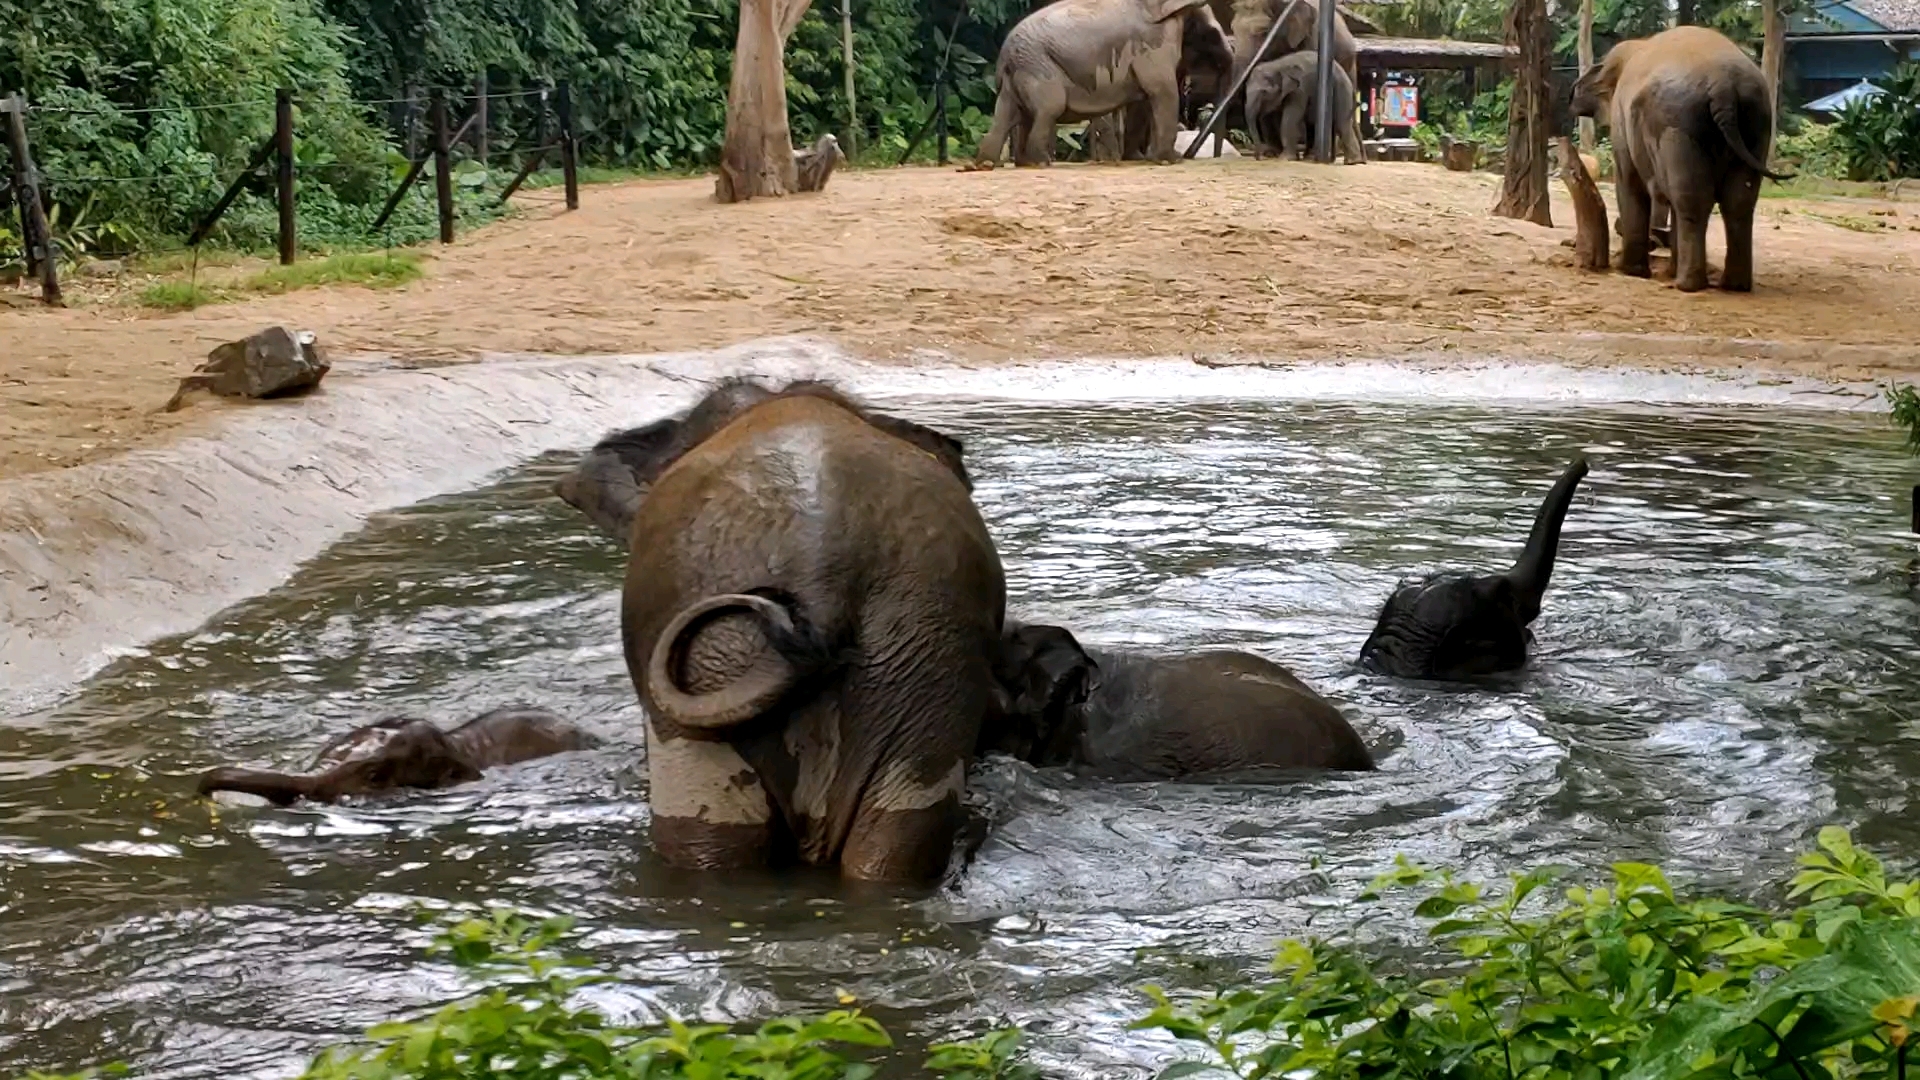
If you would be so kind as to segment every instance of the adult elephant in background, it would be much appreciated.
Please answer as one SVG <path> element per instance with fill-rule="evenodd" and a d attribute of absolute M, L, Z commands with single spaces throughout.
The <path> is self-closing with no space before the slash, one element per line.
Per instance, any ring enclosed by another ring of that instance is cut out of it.
<path fill-rule="evenodd" d="M 1297 52 L 1254 67 L 1246 88 L 1247 123 L 1257 157 L 1267 155 L 1277 147 L 1282 157 L 1294 159 L 1311 149 L 1311 138 L 1317 115 L 1317 52 Z M 1332 114 L 1337 142 L 1348 165 L 1366 162 L 1365 151 L 1358 134 L 1353 86 L 1345 71 L 1337 66 L 1329 73 L 1334 104 Z"/>
<path fill-rule="evenodd" d="M 1095 119 L 1144 101 L 1149 109 L 1148 157 L 1163 162 L 1175 161 L 1181 62 L 1188 54 L 1231 62 L 1227 38 L 1204 0 L 1058 0 L 1024 17 L 1007 36 L 997 59 L 997 97 L 993 123 L 978 147 L 974 167 L 992 168 L 1011 137 L 1016 165 L 1050 165 L 1058 123 Z"/>
<path fill-rule="evenodd" d="M 674 424 L 657 457 L 640 465 L 645 491 L 631 520 L 629 566 L 622 597 L 622 637 L 628 669 L 646 710 L 653 845 L 670 864 L 715 869 L 786 862 L 836 866 L 849 879 L 919 881 L 939 875 L 952 852 L 965 774 L 990 703 L 1004 598 L 1003 570 L 958 463 L 958 445 L 927 429 L 875 413 L 820 383 L 797 383 L 777 392 L 735 382 L 716 390 Z"/>
<path fill-rule="evenodd" d="M 1295 6 L 1288 0 L 1208 0 L 1217 20 L 1229 31 L 1235 64 L 1231 77 L 1236 78 L 1245 68 L 1302 51 L 1318 51 L 1317 27 L 1321 0 L 1302 0 Z M 1334 56 L 1337 65 L 1347 73 L 1350 83 L 1358 85 L 1357 41 L 1343 17 L 1336 24 Z M 1283 16 L 1285 20 L 1273 42 L 1261 53 L 1260 46 L 1274 22 Z"/>
<path fill-rule="evenodd" d="M 1571 112 L 1606 120 L 1612 139 L 1623 273 L 1649 277 L 1652 206 L 1663 201 L 1670 209 L 1674 283 L 1680 291 L 1695 292 L 1708 286 L 1706 234 L 1714 206 L 1720 207 L 1728 249 L 1719 287 L 1732 291 L 1752 290 L 1753 220 L 1763 178 L 1786 179 L 1766 168 L 1775 120 L 1770 92 L 1761 70 L 1739 47 L 1713 29 L 1681 25 L 1650 37 L 1619 43 L 1573 84 Z"/>
<path fill-rule="evenodd" d="M 1532 639 L 1530 625 L 1538 616 L 1556 559 L 1562 526 L 1576 489 L 1590 469 L 1584 455 L 1571 463 L 1544 500 L 1522 553 L 1509 572 L 1490 575 L 1444 573 L 1399 585 L 1386 603 L 1361 653 L 1361 664 L 1374 672 L 1405 678 L 1457 681 L 1524 667 Z"/>
<path fill-rule="evenodd" d="M 1282 666 L 1245 652 L 1214 650 L 1168 656 L 1083 648 L 1069 631 L 1057 626 L 1008 624 L 995 670 L 1002 702 L 981 736 L 981 751 L 1003 753 L 1039 766 L 1073 765 L 1101 777 L 1128 780 L 1176 778 L 1271 768 L 1370 770 L 1375 766 L 1363 742 L 1337 709 Z"/>

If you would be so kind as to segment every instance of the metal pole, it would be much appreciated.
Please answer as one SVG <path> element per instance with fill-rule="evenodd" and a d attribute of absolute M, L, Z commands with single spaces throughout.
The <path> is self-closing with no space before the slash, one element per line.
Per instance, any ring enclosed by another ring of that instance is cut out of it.
<path fill-rule="evenodd" d="M 449 131 L 444 90 L 436 87 L 431 91 L 430 106 L 430 119 L 433 135 L 433 152 L 440 237 L 440 243 L 451 244 L 454 240 L 454 211 L 449 146 Z"/>
<path fill-rule="evenodd" d="M 1313 160 L 1326 164 L 1333 162 L 1335 106 L 1332 74 L 1335 62 L 1333 54 L 1337 38 L 1336 29 L 1339 16 L 1336 0 L 1320 0 L 1317 15 L 1317 50 L 1315 108 L 1315 128 L 1313 144 Z M 1343 106 L 1351 111 L 1354 103 L 1349 99 Z"/>
<path fill-rule="evenodd" d="M 296 221 L 292 90 L 283 88 L 276 91 L 275 137 L 276 175 L 276 199 L 279 215 L 279 232 L 278 237 L 279 261 L 283 266 L 295 263 L 297 252 L 297 225 Z"/>
<path fill-rule="evenodd" d="M 570 84 L 564 81 L 558 84 L 557 110 L 560 129 L 560 148 L 565 194 L 565 202 L 567 210 L 578 210 L 579 204 L 577 169 L 577 142 L 575 133 Z"/>
<path fill-rule="evenodd" d="M 851 0 L 842 0 L 840 9 L 842 46 L 848 126 L 846 151 L 850 159 L 857 155 L 859 126 L 856 102 L 855 65 L 851 11 Z"/>
<path fill-rule="evenodd" d="M 29 268 L 37 271 L 41 281 L 43 303 L 58 306 L 62 301 L 57 272 L 57 253 L 39 194 L 39 175 L 31 156 L 26 126 L 27 102 L 24 94 L 14 93 L 3 104 L 8 116 L 8 139 L 13 160 L 13 183 L 22 225 L 22 244 L 27 256 Z"/>
<path fill-rule="evenodd" d="M 1182 156 L 1189 159 L 1195 157 L 1203 141 L 1225 122 L 1225 117 L 1230 106 L 1239 96 L 1250 77 L 1256 61 L 1264 55 L 1293 11 L 1304 0 L 1291 0 L 1269 28 L 1268 33 L 1247 64 L 1241 67 L 1239 75 L 1216 103 L 1212 114 Z"/>

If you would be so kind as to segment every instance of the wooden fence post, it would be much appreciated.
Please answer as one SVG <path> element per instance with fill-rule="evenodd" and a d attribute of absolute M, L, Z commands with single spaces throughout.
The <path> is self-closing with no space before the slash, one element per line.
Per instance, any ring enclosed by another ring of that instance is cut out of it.
<path fill-rule="evenodd" d="M 579 204 L 577 170 L 577 144 L 575 134 L 570 83 L 563 81 L 558 84 L 558 98 L 557 107 L 560 130 L 560 146 L 567 210 L 578 210 Z"/>
<path fill-rule="evenodd" d="M 38 172 L 31 157 L 26 126 L 27 103 L 23 94 L 13 93 L 4 103 L 4 111 L 8 114 L 7 133 L 13 167 L 12 183 L 22 223 L 22 243 L 30 271 L 37 270 L 41 282 L 43 303 L 59 306 L 62 300 L 57 271 L 57 253 L 40 197 Z"/>
<path fill-rule="evenodd" d="M 406 157 L 410 160 L 419 160 L 418 119 L 419 110 L 416 87 L 409 83 L 404 90 L 405 99 L 403 133 Z"/>
<path fill-rule="evenodd" d="M 936 83 L 936 106 L 938 143 L 937 160 L 941 166 L 949 165 L 949 130 L 947 105 L 946 80 L 943 73 Z"/>
<path fill-rule="evenodd" d="M 486 165 L 488 156 L 489 123 L 488 78 L 484 71 L 475 77 L 474 86 L 474 97 L 473 144 L 475 155 L 482 165 Z"/>
<path fill-rule="evenodd" d="M 283 88 L 276 91 L 275 135 L 276 173 L 276 197 L 279 215 L 279 260 L 282 265 L 291 265 L 296 261 L 297 247 L 292 96 L 292 90 Z"/>
<path fill-rule="evenodd" d="M 438 87 L 431 91 L 430 108 L 430 119 L 433 131 L 433 152 L 441 244 L 451 244 L 454 240 L 454 212 L 447 111 L 444 91 Z"/>

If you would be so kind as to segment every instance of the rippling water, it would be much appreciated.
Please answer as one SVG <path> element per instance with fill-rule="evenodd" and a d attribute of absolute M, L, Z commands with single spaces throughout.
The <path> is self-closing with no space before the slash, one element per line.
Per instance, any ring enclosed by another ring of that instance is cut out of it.
<path fill-rule="evenodd" d="M 853 896 L 825 876 L 720 878 L 666 870 L 649 855 L 639 716 L 618 648 L 618 555 L 547 491 L 565 461 L 546 459 L 488 489 L 381 516 L 269 595 L 230 610 L 198 633 L 123 659 L 54 709 L 0 721 L 0 1073 L 123 1057 L 153 1076 L 285 1075 L 315 1048 L 392 1014 L 459 994 L 454 976 L 418 958 L 417 903 L 502 902 L 574 913 L 592 927 L 591 948 L 624 976 L 601 1000 L 616 1015 L 740 1017 L 830 1005 L 843 988 L 910 1039 L 946 1037 L 1003 1017 L 1033 1024 L 1046 1058 L 1089 1075 L 1120 1075 L 1165 1056 L 1165 1044 L 1125 1030 L 1145 981 L 1188 986 L 1262 966 L 1276 937 L 1342 919 L 1343 902 L 1398 852 L 1495 876 L 1524 863 L 1645 858 L 1734 890 L 1768 881 L 1819 823 L 1841 819 L 1893 855 L 1920 857 L 1915 540 L 1905 533 L 1907 465 L 1878 417 L 1751 408 L 1530 410 L 1366 404 L 1041 406 L 917 400 L 900 409 L 963 437 L 1019 616 L 1063 622 L 1100 644 L 1245 646 L 1285 662 L 1344 706 L 1383 760 L 1379 773 L 1281 785 L 1095 784 L 993 761 L 973 786 L 997 824 L 968 874 L 934 895 Z M 194 774 L 217 761 L 300 765 L 330 734 L 394 711 L 451 721 L 523 700 L 560 709 L 610 740 L 603 749 L 494 772 L 476 785 L 382 804 L 282 810 L 211 807 L 188 798 Z M 1468 690 L 1397 684 L 1352 667 L 1378 606 L 1403 573 L 1509 564 L 1547 487 L 1578 450 L 1595 465 L 1570 516 L 1531 671 L 1506 686 Z"/>

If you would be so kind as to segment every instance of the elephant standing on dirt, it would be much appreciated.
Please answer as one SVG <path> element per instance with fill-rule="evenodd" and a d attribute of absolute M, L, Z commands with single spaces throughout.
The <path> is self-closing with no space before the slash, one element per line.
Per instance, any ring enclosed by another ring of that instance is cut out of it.
<path fill-rule="evenodd" d="M 1573 85 L 1571 108 L 1574 115 L 1605 118 L 1611 133 L 1624 274 L 1650 276 L 1650 219 L 1655 202 L 1670 207 L 1674 281 L 1680 291 L 1695 292 L 1708 286 L 1706 234 L 1714 206 L 1720 207 L 1728 249 L 1719 287 L 1732 291 L 1751 291 L 1753 224 L 1762 178 L 1786 179 L 1766 168 L 1775 120 L 1769 89 L 1760 68 L 1726 37 L 1706 27 L 1680 26 L 1649 37 L 1620 43 Z"/>
<path fill-rule="evenodd" d="M 981 752 L 1001 752 L 1039 766 L 1075 765 L 1102 777 L 1136 780 L 1227 773 L 1263 768 L 1370 770 L 1375 766 L 1364 744 L 1339 711 L 1283 667 L 1247 653 L 1219 649 L 1166 657 L 1083 648 L 1066 629 L 1055 626 L 1009 624 L 995 669 L 1003 700 L 981 737 Z"/>
<path fill-rule="evenodd" d="M 1106 116 L 1140 101 L 1148 104 L 1150 133 L 1146 154 L 1156 161 L 1174 162 L 1182 60 L 1227 66 L 1232 62 L 1227 39 L 1204 0 L 1058 0 L 1024 17 L 1007 36 L 997 61 L 998 92 L 992 125 L 977 149 L 974 167 L 993 168 L 1010 137 L 1016 165 L 1050 165 L 1057 124 Z"/>
<path fill-rule="evenodd" d="M 629 672 L 646 709 L 653 846 L 672 865 L 719 869 L 789 862 L 833 866 L 852 879 L 922 881 L 945 869 L 958 825 L 965 774 L 990 704 L 1004 603 L 1003 568 L 970 493 L 957 442 L 923 427 L 867 410 L 822 383 L 795 383 L 777 392 L 737 381 L 718 388 L 656 438 L 657 454 L 634 470 L 640 497 L 627 537 L 631 555 L 622 598 L 622 636 Z"/>
<path fill-rule="evenodd" d="M 1311 137 L 1317 114 L 1317 52 L 1305 51 L 1256 65 L 1246 87 L 1247 123 L 1257 157 L 1267 155 L 1277 146 L 1282 157 L 1294 160 L 1311 148 Z M 1332 116 L 1338 143 L 1347 164 L 1365 163 L 1365 152 L 1357 130 L 1353 84 L 1343 69 L 1336 65 L 1329 72 L 1333 102 Z"/>
<path fill-rule="evenodd" d="M 1362 666 L 1378 673 L 1405 678 L 1456 681 L 1524 667 L 1532 638 L 1530 624 L 1538 617 L 1556 558 L 1562 525 L 1577 488 L 1590 469 L 1584 456 L 1576 459 L 1566 470 L 1542 504 L 1523 552 L 1509 572 L 1491 575 L 1444 573 L 1400 584 L 1390 596 L 1360 654 Z"/>

